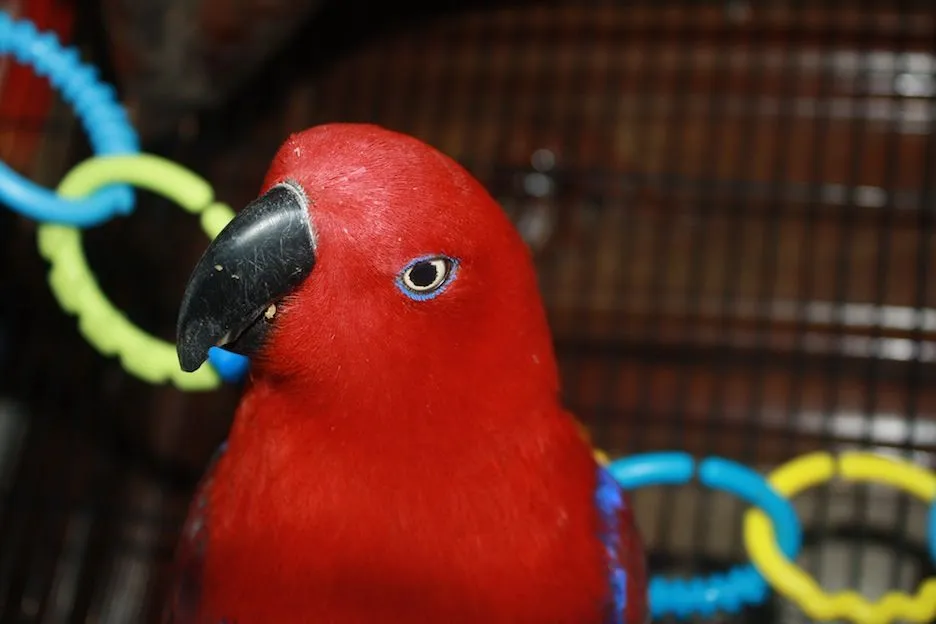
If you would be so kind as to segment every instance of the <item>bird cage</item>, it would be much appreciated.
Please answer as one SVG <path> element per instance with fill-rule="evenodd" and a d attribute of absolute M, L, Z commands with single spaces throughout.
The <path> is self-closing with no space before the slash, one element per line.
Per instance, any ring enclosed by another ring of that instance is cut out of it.
<path fill-rule="evenodd" d="M 238 208 L 255 197 L 270 158 L 289 132 L 331 121 L 372 122 L 419 137 L 459 160 L 486 186 L 514 221 L 534 256 L 559 358 L 564 401 L 586 427 L 595 446 L 613 458 L 666 449 L 725 457 L 764 473 L 805 452 L 861 450 L 898 457 L 932 470 L 936 443 L 936 73 L 936 15 L 930 3 L 659 0 L 437 3 L 304 2 L 301 23 L 223 95 L 187 107 L 180 101 L 142 136 L 145 149 L 180 162 L 207 178 L 220 198 Z M 239 397 L 236 386 L 197 394 L 139 381 L 88 345 L 47 289 L 48 266 L 36 252 L 35 223 L 0 210 L 0 622 L 156 622 L 178 533 L 195 483 L 226 432 Z M 889 590 L 912 591 L 936 570 L 927 548 L 927 506 L 909 495 L 882 487 L 834 481 L 795 498 L 805 537 L 799 564 L 828 590 L 852 588 L 875 600 Z M 166 340 L 174 340 L 175 318 L 187 275 L 207 243 L 192 220 L 164 199 L 139 190 L 134 218 L 113 220 L 86 231 L 83 246 L 103 288 L 130 318 Z M 680 576 L 714 572 L 745 562 L 742 502 L 695 485 L 637 490 L 632 497 L 653 573 Z M 53 97 L 42 114 L 11 108 L 11 65 L 0 71 L 1 158 L 49 187 L 91 152 L 70 111 Z M 140 64 L 120 61 L 128 42 L 104 26 L 122 17 L 103 9 L 48 25 L 74 40 L 116 85 L 132 115 L 161 108 Z M 812 621 L 789 601 L 773 593 L 760 607 L 695 621 L 770 623 Z"/>

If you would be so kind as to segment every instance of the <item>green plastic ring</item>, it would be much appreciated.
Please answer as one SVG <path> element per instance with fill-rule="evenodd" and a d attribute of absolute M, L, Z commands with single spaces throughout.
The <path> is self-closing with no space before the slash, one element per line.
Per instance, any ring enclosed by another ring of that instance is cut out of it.
<path fill-rule="evenodd" d="M 136 377 L 154 384 L 170 381 L 179 389 L 197 391 L 216 389 L 221 384 L 221 378 L 211 367 L 205 366 L 192 373 L 183 372 L 178 361 L 175 346 L 140 329 L 110 302 L 101 290 L 83 252 L 80 229 L 56 224 L 41 224 L 38 229 L 38 248 L 43 257 L 51 263 L 49 284 L 62 309 L 78 317 L 80 331 L 87 341 L 105 356 L 117 355 L 124 369 Z M 225 204 L 214 201 L 213 191 L 207 181 L 178 164 L 150 153 L 95 157 L 81 163 L 67 174 L 56 191 L 64 198 L 82 198 L 109 184 L 126 183 L 154 192 L 178 204 L 186 210 L 199 215 L 202 228 L 212 240 L 234 216 L 234 212 Z"/>

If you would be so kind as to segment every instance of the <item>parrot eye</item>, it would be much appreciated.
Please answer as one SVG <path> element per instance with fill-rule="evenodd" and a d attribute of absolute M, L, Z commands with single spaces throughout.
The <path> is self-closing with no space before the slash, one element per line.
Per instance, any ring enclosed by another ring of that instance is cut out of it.
<path fill-rule="evenodd" d="M 398 286 L 405 295 L 415 300 L 423 300 L 430 299 L 438 295 L 451 280 L 457 263 L 448 257 L 440 256 L 413 260 L 402 272 L 398 280 Z"/>

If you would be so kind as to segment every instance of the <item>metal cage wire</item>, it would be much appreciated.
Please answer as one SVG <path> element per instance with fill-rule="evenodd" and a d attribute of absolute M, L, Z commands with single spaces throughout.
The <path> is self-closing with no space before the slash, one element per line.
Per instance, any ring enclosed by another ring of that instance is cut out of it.
<path fill-rule="evenodd" d="M 371 121 L 421 137 L 469 166 L 508 211 L 534 252 L 560 360 L 566 402 L 589 427 L 596 445 L 615 455 L 666 448 L 722 455 L 765 470 L 812 449 L 870 448 L 934 466 L 936 297 L 931 288 L 936 178 L 936 15 L 927 2 L 684 1 L 489 2 L 455 10 L 359 1 L 329 4 L 225 107 L 189 116 L 174 135 L 150 137 L 145 148 L 186 164 L 207 177 L 224 200 L 239 207 L 254 196 L 271 155 L 289 131 L 328 121 Z M 172 548 L 195 479 L 225 431 L 238 396 L 234 388 L 200 396 L 145 386 L 88 348 L 48 293 L 32 225 L 0 212 L 4 272 L 0 281 L 0 621 L 155 621 Z M 890 490 L 835 484 L 796 498 L 807 535 L 802 565 L 832 590 L 852 586 L 875 598 L 891 587 L 911 591 L 935 570 L 926 549 L 923 505 Z M 153 196 L 141 192 L 133 218 L 111 222 L 87 233 L 86 249 L 106 291 L 138 322 L 170 340 L 185 277 L 206 243 L 194 226 Z M 688 487 L 638 492 L 634 502 L 656 572 L 687 573 L 720 569 L 743 560 L 740 503 Z M 50 185 L 88 152 L 67 111 L 56 109 L 43 124 L 0 118 L 1 127 L 36 134 L 41 146 L 30 168 L 34 178 Z M 763 623 L 809 621 L 778 598 L 759 609 L 713 620 Z"/>

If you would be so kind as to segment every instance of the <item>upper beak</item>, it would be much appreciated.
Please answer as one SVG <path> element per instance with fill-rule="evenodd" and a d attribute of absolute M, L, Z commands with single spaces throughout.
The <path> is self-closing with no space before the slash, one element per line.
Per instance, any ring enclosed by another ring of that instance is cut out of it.
<path fill-rule="evenodd" d="M 274 187 L 240 211 L 212 242 L 199 261 L 191 275 L 182 299 L 177 324 L 177 351 L 182 370 L 189 372 L 197 370 L 207 358 L 209 347 L 218 346 L 249 356 L 262 346 L 270 325 L 265 311 L 273 304 L 295 290 L 310 273 L 315 265 L 315 238 L 307 209 L 307 199 L 302 191 L 287 182 Z"/>

